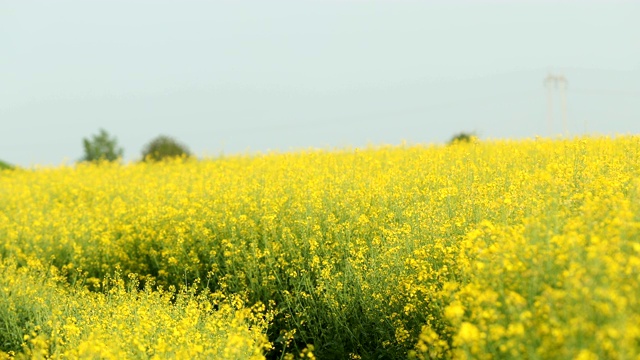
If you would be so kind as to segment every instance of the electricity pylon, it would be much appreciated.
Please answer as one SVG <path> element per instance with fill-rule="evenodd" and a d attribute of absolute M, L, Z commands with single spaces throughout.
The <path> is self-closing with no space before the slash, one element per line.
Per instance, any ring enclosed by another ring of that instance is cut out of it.
<path fill-rule="evenodd" d="M 553 93 L 555 89 L 557 91 L 560 99 L 560 105 L 563 127 L 563 132 L 565 136 L 568 135 L 567 124 L 566 92 L 568 87 L 568 80 L 562 75 L 549 73 L 543 82 L 547 90 L 548 114 L 548 131 L 551 136 L 553 129 Z"/>

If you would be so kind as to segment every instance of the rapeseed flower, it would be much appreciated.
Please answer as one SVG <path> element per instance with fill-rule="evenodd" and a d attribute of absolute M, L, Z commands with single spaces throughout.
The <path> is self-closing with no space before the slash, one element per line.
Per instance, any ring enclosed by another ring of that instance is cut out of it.
<path fill-rule="evenodd" d="M 0 279 L 0 310 L 12 327 L 2 339 L 4 354 L 55 350 L 68 356 L 203 357 L 213 350 L 206 345 L 209 338 L 221 356 L 299 356 L 323 358 L 404 358 L 410 353 L 421 358 L 591 358 L 636 358 L 640 353 L 640 277 L 640 191 L 640 137 L 628 136 L 613 138 L 540 139 L 512 141 L 484 141 L 448 146 L 411 145 L 230 156 L 218 159 L 169 161 L 123 165 L 107 163 L 8 171 L 0 175 L 0 256 L 13 274 Z M 100 330 L 91 332 L 89 324 L 100 324 Z M 158 326 L 171 328 L 165 332 L 153 330 Z"/>

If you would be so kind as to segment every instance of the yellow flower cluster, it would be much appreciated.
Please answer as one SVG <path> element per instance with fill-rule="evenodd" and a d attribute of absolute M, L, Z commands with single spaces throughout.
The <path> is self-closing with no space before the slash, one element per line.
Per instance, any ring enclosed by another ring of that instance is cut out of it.
<path fill-rule="evenodd" d="M 125 351 L 130 358 L 166 354 L 194 356 L 210 350 L 225 358 L 262 354 L 290 358 L 293 354 L 307 358 L 524 358 L 634 358 L 640 355 L 640 148 L 640 138 L 629 136 L 614 138 L 543 139 L 458 143 L 451 146 L 402 146 L 237 156 L 198 161 L 193 159 L 123 165 L 107 163 L 0 172 L 0 255 L 16 264 L 15 275 L 35 262 L 51 264 L 57 280 L 75 285 L 60 298 L 83 302 L 63 317 L 45 304 L 33 308 L 49 310 L 56 327 L 36 330 L 24 324 L 14 333 L 30 337 L 19 341 L 27 349 L 40 349 L 37 341 L 69 341 L 74 345 L 60 348 L 74 356 L 87 347 L 96 351 L 111 338 L 125 347 L 107 346 L 103 351 Z M 107 316 L 113 327 L 91 333 L 86 319 Z M 116 273 L 136 274 L 122 284 L 107 286 Z M 203 289 L 186 297 L 168 289 L 181 287 Z M 157 320 L 157 326 L 143 320 L 135 329 L 126 324 L 136 318 Z M 2 286 L 0 301 L 9 298 L 17 293 Z M 28 320 L 38 325 L 38 315 L 31 314 Z M 240 355 L 227 354 L 236 344 Z M 63 338 L 51 335 L 52 331 L 65 332 Z M 234 335 L 221 335 L 212 341 L 215 331 Z"/>
<path fill-rule="evenodd" d="M 123 280 L 118 277 L 104 280 L 104 292 L 89 292 L 86 288 L 65 286 L 55 267 L 47 268 L 33 259 L 27 267 L 17 267 L 13 261 L 0 262 L 0 285 L 1 289 L 0 310 L 4 325 L 0 337 L 5 347 L 9 344 L 13 349 L 0 353 L 0 358 L 26 358 L 49 359 L 136 359 L 140 358 L 157 359 L 177 358 L 184 359 L 264 359 L 263 351 L 271 349 L 265 333 L 266 321 L 251 309 L 233 306 L 232 301 L 213 301 L 214 297 L 204 291 L 197 296 L 193 288 L 175 292 L 161 290 L 151 291 L 148 287 L 138 291 L 133 280 L 127 290 Z M 19 333 L 24 333 L 21 338 L 15 338 Z"/>
<path fill-rule="evenodd" d="M 450 349 L 440 342 L 432 326 L 424 326 L 416 349 L 422 358 L 433 358 L 444 347 L 448 357 L 459 359 L 528 358 L 556 359 L 577 358 L 593 359 L 636 358 L 640 355 L 640 236 L 640 139 L 635 136 L 615 139 L 582 139 L 551 143 L 536 141 L 506 146 L 501 150 L 512 151 L 513 155 L 495 154 L 503 163 L 493 163 L 494 181 L 475 186 L 497 186 L 503 190 L 492 199 L 483 198 L 483 207 L 495 207 L 494 216 L 487 217 L 467 228 L 458 241 L 457 279 L 443 288 L 443 317 L 446 323 L 439 333 L 450 337 Z"/>

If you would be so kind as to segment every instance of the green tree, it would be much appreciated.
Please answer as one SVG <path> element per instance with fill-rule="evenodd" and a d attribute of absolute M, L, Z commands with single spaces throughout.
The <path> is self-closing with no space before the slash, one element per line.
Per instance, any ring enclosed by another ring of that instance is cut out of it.
<path fill-rule="evenodd" d="M 116 138 L 110 136 L 106 130 L 100 129 L 99 134 L 93 135 L 91 139 L 84 138 L 83 142 L 85 154 L 81 161 L 98 161 L 100 160 L 115 161 L 123 157 L 123 148 L 118 147 Z"/>
<path fill-rule="evenodd" d="M 178 142 L 174 138 L 164 135 L 160 135 L 147 144 L 142 151 L 143 161 L 158 161 L 167 158 L 183 156 L 191 156 L 190 152 L 186 146 Z"/>

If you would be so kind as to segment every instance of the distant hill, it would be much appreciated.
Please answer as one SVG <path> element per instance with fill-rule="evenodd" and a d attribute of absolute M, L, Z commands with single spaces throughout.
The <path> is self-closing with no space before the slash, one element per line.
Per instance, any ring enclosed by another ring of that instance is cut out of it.
<path fill-rule="evenodd" d="M 0 161 L 0 170 L 8 169 L 12 169 L 15 168 L 11 165 L 1 160 Z"/>

